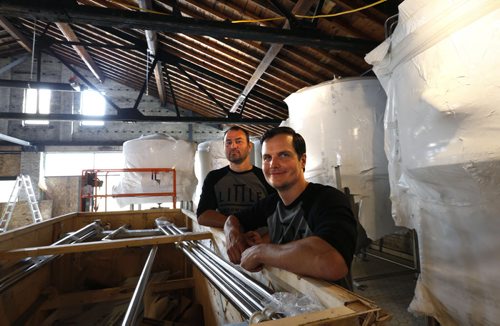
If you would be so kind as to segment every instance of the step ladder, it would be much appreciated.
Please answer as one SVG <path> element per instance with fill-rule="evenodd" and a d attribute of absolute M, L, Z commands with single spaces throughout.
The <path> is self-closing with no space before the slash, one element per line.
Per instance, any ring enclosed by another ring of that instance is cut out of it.
<path fill-rule="evenodd" d="M 19 175 L 16 180 L 15 184 L 3 213 L 0 220 L 0 232 L 6 232 L 14 210 L 16 205 L 20 190 L 23 189 L 25 190 L 28 200 L 28 204 L 30 208 L 33 220 L 34 223 L 38 223 L 43 220 L 33 188 L 31 180 L 28 175 Z"/>

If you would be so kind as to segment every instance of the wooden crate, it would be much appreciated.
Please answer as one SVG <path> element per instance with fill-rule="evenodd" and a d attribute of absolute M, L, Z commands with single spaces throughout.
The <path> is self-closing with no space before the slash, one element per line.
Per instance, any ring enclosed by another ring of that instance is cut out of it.
<path fill-rule="evenodd" d="M 223 236 L 221 230 L 203 228 L 198 226 L 192 213 L 186 211 L 166 209 L 152 209 L 154 210 L 99 213 L 72 213 L 6 233 L 0 235 L 0 267 L 3 272 L 23 258 L 42 255 L 59 255 L 58 257 L 0 293 L 0 324 L 49 325 L 59 320 L 84 322 L 90 324 L 100 324 L 95 320 L 106 317 L 106 323 L 118 322 L 131 297 L 151 246 L 158 245 L 159 250 L 153 266 L 153 273 L 144 298 L 147 314 L 154 316 L 162 315 L 169 306 L 171 298 L 178 298 L 177 306 L 183 311 L 189 306 L 199 308 L 195 310 L 199 316 L 191 320 L 193 325 L 219 325 L 225 323 L 242 321 L 241 315 L 206 279 L 175 246 L 175 242 L 186 240 L 211 241 L 216 250 L 223 249 Z M 264 273 L 254 275 L 278 290 L 296 291 L 316 296 L 328 308 L 322 311 L 263 323 L 271 325 L 294 325 L 298 324 L 317 325 L 379 325 L 388 317 L 373 303 L 341 288 L 321 281 L 298 277 L 294 274 L 275 269 L 266 269 Z M 131 229 L 150 229 L 155 227 L 154 220 L 159 217 L 166 217 L 177 225 L 196 231 L 179 236 L 157 236 L 107 241 L 96 241 L 69 245 L 49 246 L 65 234 L 76 230 L 96 220 L 114 229 L 128 223 Z M 340 301 L 342 306 L 332 307 L 328 303 Z"/>

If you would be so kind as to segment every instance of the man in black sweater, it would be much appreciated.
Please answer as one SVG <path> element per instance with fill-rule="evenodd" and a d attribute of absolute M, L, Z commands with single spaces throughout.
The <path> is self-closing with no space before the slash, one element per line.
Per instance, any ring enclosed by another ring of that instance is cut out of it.
<path fill-rule="evenodd" d="M 356 238 L 356 223 L 347 198 L 343 193 L 332 187 L 306 182 L 304 175 L 306 160 L 306 148 L 304 139 L 292 129 L 287 127 L 279 127 L 267 131 L 261 139 L 264 177 L 277 192 L 268 196 L 251 207 L 228 217 L 224 227 L 228 256 L 233 263 L 238 263 L 244 268 L 250 271 L 258 271 L 265 265 L 281 268 L 299 274 L 337 282 L 341 285 L 347 286 L 345 278 L 347 274 L 354 254 Z M 254 230 L 261 230 L 267 226 L 267 232 L 247 232 Z"/>

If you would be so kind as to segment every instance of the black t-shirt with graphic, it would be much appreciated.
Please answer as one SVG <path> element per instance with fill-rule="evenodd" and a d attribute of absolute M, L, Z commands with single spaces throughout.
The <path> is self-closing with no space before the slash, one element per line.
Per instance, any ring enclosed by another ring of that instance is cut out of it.
<path fill-rule="evenodd" d="M 305 190 L 294 202 L 287 206 L 284 205 L 277 193 L 270 195 L 252 207 L 235 214 L 238 218 L 245 231 L 255 230 L 259 228 L 267 226 L 272 243 L 282 244 L 310 236 L 317 236 L 329 243 L 342 255 L 347 265 L 350 266 L 354 255 L 357 234 L 356 223 L 348 200 L 344 193 L 332 187 L 319 184 L 309 183 Z"/>
<path fill-rule="evenodd" d="M 276 192 L 265 180 L 262 170 L 254 166 L 251 170 L 243 172 L 237 172 L 233 171 L 227 166 L 210 172 L 209 172 L 204 181 L 202 192 L 197 210 L 197 216 L 201 215 L 205 210 L 216 210 L 227 216 L 252 206 L 259 200 L 265 198 L 268 194 Z"/>

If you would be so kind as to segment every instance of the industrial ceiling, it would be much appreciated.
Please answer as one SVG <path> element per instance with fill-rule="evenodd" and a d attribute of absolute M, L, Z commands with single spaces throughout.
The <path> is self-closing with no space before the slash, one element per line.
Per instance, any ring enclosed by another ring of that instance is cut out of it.
<path fill-rule="evenodd" d="M 368 75 L 370 67 L 362 57 L 384 39 L 398 4 L 402 1 L 340 0 L 197 0 L 133 0 L 33 1 L 0 1 L 0 58 L 12 58 L 12 64 L 24 55 L 37 56 L 42 52 L 57 58 L 89 86 L 94 85 L 78 73 L 76 67 L 88 69 L 101 82 L 110 79 L 135 89 L 144 91 L 147 85 L 149 95 L 157 96 L 164 107 L 175 110 L 176 116 L 146 116 L 137 110 L 138 100 L 133 107 L 123 108 L 115 105 L 111 97 L 107 101 L 118 113 L 104 119 L 118 121 L 158 121 L 203 122 L 246 124 L 250 131 L 257 135 L 289 116 L 283 99 L 297 90 L 335 78 Z M 69 114 L 50 114 L 50 120 L 78 120 L 80 116 Z M 24 119 L 23 112 L 0 112 L 1 119 Z M 26 81 L 0 80 L 0 87 L 22 87 Z M 67 84 L 54 84 L 44 87 L 65 88 Z M 194 112 L 189 117 L 182 116 L 181 110 Z M 44 81 L 38 77 L 41 87 Z"/>

